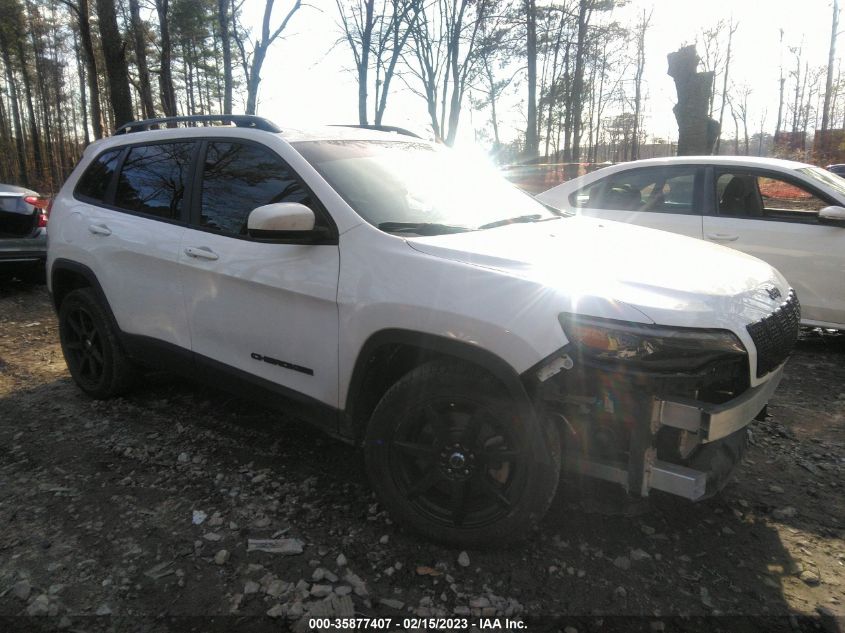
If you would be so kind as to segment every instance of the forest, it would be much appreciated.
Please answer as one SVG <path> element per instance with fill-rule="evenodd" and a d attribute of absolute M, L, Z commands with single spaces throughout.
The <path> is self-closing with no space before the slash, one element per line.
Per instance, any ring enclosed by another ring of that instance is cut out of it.
<path fill-rule="evenodd" d="M 620 23 L 614 11 L 625 0 L 316 0 L 318 5 L 295 0 L 0 0 L 0 181 L 28 186 L 47 193 L 56 191 L 89 142 L 112 134 L 122 124 L 137 119 L 196 114 L 260 113 L 260 88 L 268 51 L 313 10 L 333 13 L 337 32 L 319 34 L 328 50 L 339 46 L 357 80 L 357 111 L 359 124 L 390 124 L 390 98 L 399 90 L 411 91 L 424 105 L 431 138 L 452 145 L 469 108 L 486 122 L 477 134 L 499 162 L 532 161 L 592 162 L 630 160 L 645 156 L 643 147 L 667 143 L 650 135 L 643 125 L 644 81 L 652 9 L 639 10 L 636 20 Z M 752 88 L 731 77 L 732 41 L 741 25 L 729 17 L 702 28 L 696 44 L 702 70 L 714 73 L 708 111 L 722 128 L 714 153 L 770 154 L 773 137 L 786 133 L 806 139 L 809 130 L 845 127 L 845 104 L 838 69 L 833 69 L 839 7 L 834 1 L 829 64 L 816 68 L 807 62 L 800 47 L 789 47 L 781 60 L 776 123 L 750 119 L 748 101 Z M 517 99 L 525 127 L 516 139 L 501 134 L 502 113 Z M 261 17 L 254 25 L 246 19 L 246 2 L 262 5 L 249 7 Z"/>

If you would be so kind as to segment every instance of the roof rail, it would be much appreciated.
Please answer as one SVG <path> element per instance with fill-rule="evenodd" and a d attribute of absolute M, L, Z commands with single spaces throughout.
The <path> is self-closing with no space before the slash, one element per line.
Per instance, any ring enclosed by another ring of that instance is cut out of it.
<path fill-rule="evenodd" d="M 251 128 L 279 134 L 282 130 L 272 122 L 262 117 L 250 115 L 190 115 L 186 116 L 164 117 L 130 122 L 121 126 L 115 131 L 115 135 L 124 134 L 141 131 L 148 131 L 154 126 L 160 126 L 178 123 L 207 123 L 216 122 L 233 124 L 238 127 Z"/>
<path fill-rule="evenodd" d="M 336 124 L 332 127 L 344 127 L 366 129 L 386 132 L 390 132 L 402 135 L 409 136 L 416 138 L 422 138 L 417 134 L 401 127 L 385 125 L 367 124 Z"/>

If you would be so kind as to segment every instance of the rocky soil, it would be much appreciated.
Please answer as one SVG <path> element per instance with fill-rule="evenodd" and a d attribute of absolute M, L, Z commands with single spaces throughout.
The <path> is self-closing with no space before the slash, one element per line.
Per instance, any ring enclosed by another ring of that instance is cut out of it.
<path fill-rule="evenodd" d="M 351 615 L 392 618 L 396 630 L 407 616 L 520 617 L 535 631 L 674 630 L 740 631 L 845 630 L 845 335 L 805 331 L 765 421 L 752 424 L 753 446 L 734 480 L 719 498 L 697 505 L 655 496 L 646 503 L 625 505 L 608 487 L 565 481 L 549 515 L 525 543 L 511 548 L 461 552 L 436 546 L 403 531 L 375 501 L 364 476 L 360 453 L 298 422 L 165 374 L 152 376 L 128 398 L 96 403 L 80 393 L 70 381 L 58 344 L 55 318 L 45 289 L 8 283 L 0 286 L 0 631 L 36 629 L 163 631 L 306 630 L 309 617 Z"/>

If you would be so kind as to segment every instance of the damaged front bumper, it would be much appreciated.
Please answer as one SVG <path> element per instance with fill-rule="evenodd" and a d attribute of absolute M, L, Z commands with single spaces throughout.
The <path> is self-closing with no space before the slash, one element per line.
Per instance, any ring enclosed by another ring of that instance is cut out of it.
<path fill-rule="evenodd" d="M 563 465 L 567 470 L 622 485 L 630 494 L 646 496 L 654 489 L 695 501 L 711 495 L 723 487 L 746 448 L 746 426 L 762 413 L 782 378 L 783 364 L 771 373 L 766 381 L 753 388 L 740 389 L 738 395 L 717 403 L 676 395 L 652 395 L 666 391 L 666 386 L 650 377 L 634 379 L 624 374 L 614 374 L 611 381 L 606 371 L 597 375 L 604 386 L 586 396 L 572 396 L 573 385 L 583 386 L 597 382 L 596 371 L 584 376 L 576 366 L 573 372 L 563 372 L 548 384 L 557 384 L 545 402 L 547 413 L 561 424 L 565 435 Z M 583 438 L 603 423 L 611 429 L 615 423 L 618 435 L 615 446 L 597 446 Z M 599 406 L 586 406 L 588 402 L 598 403 L 610 397 L 604 389 L 616 394 L 627 392 L 627 396 L 616 396 L 621 405 L 608 413 Z M 679 451 L 666 449 L 666 444 L 687 446 Z"/>

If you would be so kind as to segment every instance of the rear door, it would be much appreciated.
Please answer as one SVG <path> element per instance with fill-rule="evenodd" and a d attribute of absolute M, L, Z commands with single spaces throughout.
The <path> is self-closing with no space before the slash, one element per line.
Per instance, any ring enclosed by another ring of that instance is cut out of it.
<path fill-rule="evenodd" d="M 713 183 L 714 213 L 704 217 L 705 239 L 731 247 L 762 259 L 779 270 L 796 291 L 802 306 L 802 321 L 843 324 L 845 320 L 845 228 L 818 223 L 818 210 L 837 203 L 801 179 L 777 172 L 747 168 L 714 167 Z"/>
<path fill-rule="evenodd" d="M 634 224 L 668 231 L 697 238 L 702 237 L 703 167 L 685 165 L 636 167 L 611 174 L 590 184 L 570 195 L 570 204 L 578 214 Z"/>
<path fill-rule="evenodd" d="M 83 205 L 74 205 L 80 212 L 71 214 L 68 231 L 78 240 L 105 293 L 120 328 L 123 332 L 158 340 L 190 350 L 190 340 L 179 271 L 179 248 L 185 228 L 188 208 L 188 188 L 197 141 L 170 141 L 136 145 L 103 153 L 80 180 L 74 195 Z"/>
<path fill-rule="evenodd" d="M 301 394 L 334 407 L 338 405 L 338 326 L 337 289 L 339 269 L 339 253 L 336 228 L 315 197 L 298 176 L 274 150 L 257 142 L 227 139 L 205 140 L 201 149 L 200 192 L 180 250 L 186 303 L 192 334 L 192 347 L 198 359 L 213 367 L 215 362 L 237 370 L 235 377 L 244 378 L 239 372 L 272 384 L 288 395 Z M 334 236 L 320 244 L 251 239 L 246 230 L 248 213 L 258 206 L 282 202 L 299 202 L 314 210 L 318 224 L 328 227 Z"/>

